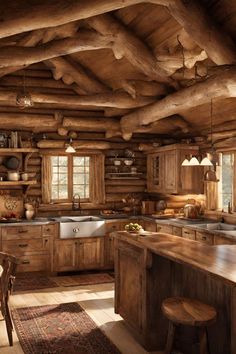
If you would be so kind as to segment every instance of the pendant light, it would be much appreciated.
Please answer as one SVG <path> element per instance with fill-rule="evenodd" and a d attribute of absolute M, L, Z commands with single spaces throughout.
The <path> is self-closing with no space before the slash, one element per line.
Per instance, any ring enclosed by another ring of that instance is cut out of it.
<path fill-rule="evenodd" d="M 214 164 L 209 160 L 211 163 L 209 170 L 205 173 L 204 177 L 204 181 L 207 182 L 216 182 L 220 181 L 217 178 L 215 168 L 215 164 Z M 213 129 L 213 125 L 212 121 L 213 117 L 213 103 L 211 98 L 210 112 L 211 120 L 210 134 L 211 132 L 211 147 L 209 153 L 212 157 L 210 158 L 213 158 L 214 153 L 215 155 L 215 150 L 213 146 L 213 137 L 212 139 L 213 133 L 212 134 Z M 211 169 L 211 166 L 213 166 L 213 169 Z"/>
<path fill-rule="evenodd" d="M 69 144 L 66 148 L 65 152 L 68 153 L 75 153 L 76 151 L 73 146 L 72 147 L 73 141 L 71 137 L 69 143 Z"/>
<path fill-rule="evenodd" d="M 185 155 L 185 158 L 181 165 L 182 166 L 189 166 L 189 162 L 190 162 L 187 155 Z"/>
<path fill-rule="evenodd" d="M 18 93 L 16 97 L 16 105 L 21 109 L 23 109 L 28 108 L 33 106 L 33 102 L 31 96 L 27 91 L 26 93 L 25 82 L 25 71 L 24 69 L 23 78 L 23 90 L 19 92 Z"/>
<path fill-rule="evenodd" d="M 192 156 L 189 162 L 189 166 L 199 166 L 200 165 L 199 161 L 196 156 Z"/>

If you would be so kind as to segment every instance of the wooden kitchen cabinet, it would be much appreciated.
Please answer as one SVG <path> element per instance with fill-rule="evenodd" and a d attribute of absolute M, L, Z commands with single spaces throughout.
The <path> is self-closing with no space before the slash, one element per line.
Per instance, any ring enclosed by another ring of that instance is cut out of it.
<path fill-rule="evenodd" d="M 94 269 L 102 269 L 104 262 L 104 237 L 85 237 L 87 238 L 82 238 L 62 240 L 55 240 L 54 245 L 54 262 L 53 269 L 55 272 L 74 271 Z"/>
<path fill-rule="evenodd" d="M 181 237 L 182 235 L 182 227 L 174 226 L 172 228 L 172 233 L 173 235 Z"/>
<path fill-rule="evenodd" d="M 171 194 L 184 193 L 203 193 L 203 168 L 199 166 L 186 167 L 181 165 L 186 155 L 194 154 L 192 155 L 198 154 L 198 148 L 199 147 L 181 144 L 172 144 L 174 145 L 165 146 L 149 151 L 147 157 L 147 188 L 148 192 L 167 193 Z"/>
<path fill-rule="evenodd" d="M 47 224 L 45 225 L 14 225 L 1 227 L 2 242 L 1 247 L 1 251 L 13 254 L 18 258 L 19 262 L 17 268 L 17 272 L 44 272 L 48 273 L 52 272 L 52 258 L 53 238 L 57 231 L 57 225 L 53 224 Z"/>
<path fill-rule="evenodd" d="M 235 245 L 236 243 L 236 239 L 235 241 L 232 239 L 228 239 L 230 238 L 225 237 L 215 234 L 214 237 L 214 245 Z"/>
<path fill-rule="evenodd" d="M 168 233 L 168 234 L 172 234 L 173 230 L 173 226 L 169 225 L 167 225 L 160 223 L 156 223 L 156 228 L 157 232 Z"/>
<path fill-rule="evenodd" d="M 214 241 L 214 235 L 210 233 L 202 231 L 196 231 L 196 241 L 210 245 L 213 245 Z"/>
<path fill-rule="evenodd" d="M 194 230 L 192 230 L 188 228 L 182 228 L 182 237 L 185 238 L 193 240 L 197 239 L 196 238 L 196 231 Z"/>
<path fill-rule="evenodd" d="M 143 271 L 143 265 L 145 261 L 144 257 L 144 253 L 142 249 L 126 243 L 120 242 L 115 250 L 116 254 L 115 260 L 116 260 L 115 268 L 117 276 L 116 279 L 116 297 L 115 304 L 116 302 L 115 312 L 120 314 L 127 322 L 132 329 L 142 337 L 143 323 L 143 316 L 145 309 L 144 289 L 145 283 Z"/>
<path fill-rule="evenodd" d="M 151 221 L 145 220 L 143 222 L 143 227 L 145 231 L 156 232 L 158 231 L 157 225 L 155 221 Z"/>
<path fill-rule="evenodd" d="M 78 246 L 77 259 L 78 269 L 80 270 L 99 269 L 103 267 L 104 263 L 104 237 L 86 237 L 88 238 L 79 239 Z"/>

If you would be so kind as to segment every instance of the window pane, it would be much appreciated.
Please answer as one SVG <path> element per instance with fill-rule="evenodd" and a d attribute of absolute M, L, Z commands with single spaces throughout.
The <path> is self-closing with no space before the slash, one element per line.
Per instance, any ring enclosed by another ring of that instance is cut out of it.
<path fill-rule="evenodd" d="M 231 153 L 223 153 L 222 156 L 222 165 L 221 182 L 221 186 L 220 184 L 221 190 L 221 208 L 225 211 L 227 211 L 228 205 L 229 201 L 230 202 L 232 207 L 233 187 L 233 173 L 234 155 Z"/>
<path fill-rule="evenodd" d="M 53 156 L 51 157 L 52 169 L 52 200 L 68 199 L 68 157 L 66 156 Z"/>
<path fill-rule="evenodd" d="M 89 197 L 89 162 L 90 158 L 88 157 L 73 157 L 73 194 L 77 193 L 78 194 L 79 194 L 82 199 L 88 199 Z"/>

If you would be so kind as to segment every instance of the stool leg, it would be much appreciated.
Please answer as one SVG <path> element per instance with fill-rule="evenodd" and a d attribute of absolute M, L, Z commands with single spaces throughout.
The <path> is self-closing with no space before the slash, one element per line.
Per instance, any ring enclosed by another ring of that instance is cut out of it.
<path fill-rule="evenodd" d="M 200 327 L 199 330 L 199 338 L 200 350 L 200 354 L 209 354 L 208 347 L 207 332 L 206 327 Z"/>
<path fill-rule="evenodd" d="M 174 338 L 176 326 L 171 322 L 169 322 L 169 326 L 168 330 L 167 341 L 165 350 L 165 354 L 171 354 L 171 352 L 173 348 Z"/>

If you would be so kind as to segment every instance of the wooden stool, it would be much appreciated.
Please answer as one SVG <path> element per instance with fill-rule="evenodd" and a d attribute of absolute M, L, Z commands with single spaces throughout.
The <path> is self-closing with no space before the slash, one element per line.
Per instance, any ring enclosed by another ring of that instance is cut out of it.
<path fill-rule="evenodd" d="M 200 354 L 210 354 L 209 347 L 207 331 L 207 327 L 216 321 L 216 310 L 212 307 L 201 302 L 197 300 L 179 297 L 174 298 L 168 298 L 163 301 L 162 305 L 162 309 L 163 313 L 170 321 L 165 352 L 165 354 L 170 354 L 173 348 L 174 338 L 175 333 L 176 325 L 182 325 L 198 327 L 200 348 Z"/>

